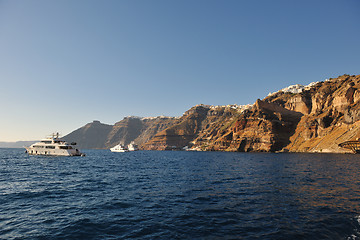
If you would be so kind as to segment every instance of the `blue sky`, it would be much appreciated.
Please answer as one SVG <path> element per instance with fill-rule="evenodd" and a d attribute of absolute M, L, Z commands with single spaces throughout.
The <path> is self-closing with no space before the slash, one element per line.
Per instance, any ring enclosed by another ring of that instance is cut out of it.
<path fill-rule="evenodd" d="M 306 84 L 345 74 L 360 74 L 360 0 L 306 0 L 302 1 L 282 0 L 227 1 L 197 0 L 119 0 L 115 1 L 67 0 L 48 1 L 44 0 L 0 0 L 0 105 L 2 113 L 0 120 L 0 141 L 10 141 L 39 139 L 58 130 L 64 135 L 94 120 L 99 120 L 104 123 L 113 124 L 126 116 L 180 116 L 191 107 L 199 103 L 217 105 L 254 103 L 256 99 L 293 84 Z"/>

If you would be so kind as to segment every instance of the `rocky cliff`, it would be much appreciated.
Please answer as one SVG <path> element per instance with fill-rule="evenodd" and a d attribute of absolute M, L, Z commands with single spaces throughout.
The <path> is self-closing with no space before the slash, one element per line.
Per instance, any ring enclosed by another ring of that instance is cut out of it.
<path fill-rule="evenodd" d="M 140 145 L 148 141 L 159 132 L 175 123 L 176 118 L 170 117 L 157 117 L 149 118 L 129 117 L 125 117 L 124 119 L 112 125 L 103 124 L 98 121 L 94 121 L 72 132 L 64 137 L 65 140 L 77 142 L 79 148 L 88 149 L 102 149 L 109 148 L 121 143 L 126 145 L 133 141 L 137 144 Z"/>
<path fill-rule="evenodd" d="M 333 79 L 309 84 L 308 86 L 294 85 L 271 94 L 262 100 L 258 99 L 253 105 L 241 106 L 234 105 L 220 106 L 198 105 L 188 110 L 179 118 L 136 118 L 132 117 L 126 118 L 112 126 L 94 122 L 75 131 L 66 137 L 74 139 L 87 148 L 108 148 L 121 141 L 125 144 L 134 141 L 144 150 L 171 150 L 187 147 L 194 150 L 217 151 L 266 152 L 286 151 L 293 152 L 348 152 L 338 147 L 339 143 L 350 140 L 354 140 L 360 137 L 360 75 L 356 76 L 343 75 Z"/>
<path fill-rule="evenodd" d="M 148 118 L 130 117 L 126 117 L 121 121 L 116 123 L 112 128 L 111 132 L 108 134 L 106 143 L 104 147 L 109 148 L 121 142 L 122 144 L 126 145 L 133 141 L 140 146 L 142 145 L 151 139 L 159 132 L 168 127 L 173 125 L 176 121 L 176 118 L 170 117 L 158 117 Z"/>
<path fill-rule="evenodd" d="M 156 134 L 152 139 L 147 142 L 143 144 L 142 148 L 149 150 L 162 150 L 179 149 L 185 146 L 196 137 L 199 132 L 202 128 L 202 121 L 206 118 L 209 108 L 203 105 L 199 105 L 192 108 L 186 112 L 184 114 L 181 118 L 169 127 L 162 131 Z"/>
<path fill-rule="evenodd" d="M 308 103 L 309 109 L 309 114 L 304 115 L 298 125 L 295 132 L 290 139 L 290 144 L 284 149 L 293 152 L 345 152 L 345 150 L 339 148 L 338 144 L 345 141 L 351 140 L 355 140 L 360 137 L 360 110 L 360 75 L 354 76 L 345 75 L 334 79 L 316 84 L 317 85 L 301 94 Z"/>
<path fill-rule="evenodd" d="M 343 75 L 337 78 L 311 84 L 305 87 L 297 85 L 272 94 L 262 100 L 258 100 L 250 109 L 238 109 L 231 106 L 216 107 L 200 105 L 191 109 L 182 116 L 176 124 L 157 134 L 154 138 L 144 145 L 144 149 L 154 149 L 159 150 L 179 148 L 187 146 L 197 150 L 216 151 L 271 152 L 279 151 L 302 152 L 346 152 L 346 150 L 338 148 L 339 143 L 349 140 L 354 140 L 360 136 L 360 75 L 356 76 Z"/>
<path fill-rule="evenodd" d="M 244 152 L 259 151 L 263 152 L 276 151 L 280 150 L 289 143 L 289 137 L 294 133 L 294 129 L 301 118 L 302 114 L 298 112 L 291 111 L 274 103 L 258 100 L 257 100 L 252 109 L 245 111 L 237 116 L 233 117 L 231 122 L 229 121 L 228 125 L 211 132 L 213 133 L 210 137 L 211 141 L 197 141 L 200 139 L 195 139 L 194 144 L 195 147 L 205 150 L 226 151 L 239 151 Z"/>
<path fill-rule="evenodd" d="M 105 142 L 107 141 L 107 137 L 111 131 L 113 126 L 101 123 L 99 122 L 101 121 L 94 121 L 91 123 L 89 123 L 82 127 L 78 129 L 63 137 L 63 139 L 69 142 L 75 142 L 77 143 L 79 148 L 88 149 L 93 149 L 91 148 L 100 149 L 105 147 Z"/>

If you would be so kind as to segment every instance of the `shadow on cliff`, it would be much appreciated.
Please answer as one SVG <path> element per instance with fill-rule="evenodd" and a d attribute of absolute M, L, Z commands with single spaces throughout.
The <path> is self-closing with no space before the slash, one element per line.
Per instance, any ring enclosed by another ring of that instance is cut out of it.
<path fill-rule="evenodd" d="M 299 112 L 289 110 L 275 103 L 264 101 L 258 99 L 255 104 L 253 109 L 245 114 L 239 119 L 237 126 L 233 129 L 237 132 L 239 140 L 236 150 L 242 152 L 274 152 L 282 150 L 290 143 L 290 137 L 294 134 L 298 124 L 300 121 L 303 114 Z"/>

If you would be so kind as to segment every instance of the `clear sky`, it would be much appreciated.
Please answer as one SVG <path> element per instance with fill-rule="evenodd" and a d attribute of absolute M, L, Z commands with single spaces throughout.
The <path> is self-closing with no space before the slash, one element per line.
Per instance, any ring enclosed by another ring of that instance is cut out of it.
<path fill-rule="evenodd" d="M 254 103 L 257 98 L 263 98 L 269 93 L 294 84 L 306 84 L 345 74 L 355 75 L 360 74 L 360 1 L 356 0 L 224 0 L 95 0 L 16 0 L 0 0 L 0 141 L 34 140 L 40 139 L 53 132 L 58 131 L 65 135 L 95 119 L 111 125 L 129 115 L 148 117 L 161 115 L 180 116 L 191 107 L 197 104 L 221 105 Z"/>

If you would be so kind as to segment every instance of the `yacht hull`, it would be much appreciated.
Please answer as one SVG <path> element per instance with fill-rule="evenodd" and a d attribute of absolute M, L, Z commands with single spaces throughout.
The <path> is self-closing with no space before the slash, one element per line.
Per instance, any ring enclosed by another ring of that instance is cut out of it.
<path fill-rule="evenodd" d="M 123 150 L 110 149 L 111 152 L 127 152 L 130 150 L 121 149 Z"/>
<path fill-rule="evenodd" d="M 59 149 L 51 150 L 46 150 L 48 149 L 43 150 L 35 149 L 28 147 L 27 149 L 26 147 L 26 152 L 30 155 L 37 155 L 56 156 L 85 156 L 85 154 L 80 152 L 80 151 L 73 149 L 71 151 L 69 150 L 63 150 Z"/>

